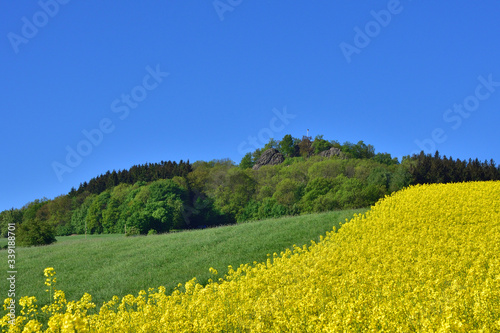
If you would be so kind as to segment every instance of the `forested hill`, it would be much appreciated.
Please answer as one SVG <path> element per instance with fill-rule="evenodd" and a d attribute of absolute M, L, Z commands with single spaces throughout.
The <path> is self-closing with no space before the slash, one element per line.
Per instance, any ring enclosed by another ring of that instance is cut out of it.
<path fill-rule="evenodd" d="M 84 183 L 66 195 L 62 195 L 51 200 L 34 200 L 20 209 L 7 210 L 0 213 L 0 235 L 6 237 L 9 224 L 16 224 L 17 244 L 22 245 L 48 244 L 55 241 L 55 236 L 88 233 L 116 233 L 139 234 L 168 232 L 173 229 L 198 228 L 267 218 L 370 206 L 384 196 L 413 184 L 492 180 L 500 180 L 500 169 L 492 160 L 483 162 L 471 159 L 467 161 L 455 160 L 439 154 L 427 155 L 422 152 L 418 155 L 404 157 L 401 162 L 387 153 L 375 153 L 374 147 L 361 141 L 356 144 L 325 140 L 322 135 L 315 138 L 304 137 L 300 140 L 287 134 L 281 141 L 271 139 L 265 147 L 246 154 L 238 165 L 227 159 L 209 161 L 185 162 L 163 162 L 132 166 L 129 170 L 109 171 Z M 274 154 L 273 165 L 262 163 L 267 151 Z"/>

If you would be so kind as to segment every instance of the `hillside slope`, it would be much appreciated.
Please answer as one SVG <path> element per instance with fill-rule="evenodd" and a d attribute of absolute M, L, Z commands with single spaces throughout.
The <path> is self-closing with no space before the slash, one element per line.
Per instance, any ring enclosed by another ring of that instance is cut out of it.
<path fill-rule="evenodd" d="M 57 328 L 67 325 L 78 327 L 91 327 L 93 331 L 161 332 L 276 331 L 421 331 L 499 331 L 500 325 L 500 182 L 472 182 L 455 184 L 414 186 L 399 192 L 379 202 L 365 215 L 358 215 L 336 233 L 331 232 L 317 244 L 286 251 L 261 264 L 243 265 L 236 270 L 231 269 L 226 277 L 204 287 L 192 280 L 170 296 L 166 296 L 164 288 L 112 300 L 96 315 L 86 315 L 86 308 L 91 307 L 88 296 L 72 306 L 78 311 L 59 311 L 60 315 L 52 316 L 50 324 Z M 218 272 L 212 270 L 215 278 Z"/>
<path fill-rule="evenodd" d="M 366 211 L 366 209 L 349 210 L 252 222 L 231 226 L 184 232 L 148 236 L 126 237 L 122 234 L 92 235 L 87 238 L 83 235 L 58 237 L 58 242 L 48 246 L 16 249 L 17 264 L 16 287 L 17 300 L 22 296 L 35 296 L 39 307 L 50 303 L 49 295 L 45 291 L 43 273 L 44 268 L 53 266 L 58 273 L 57 288 L 65 291 L 68 300 L 79 300 L 85 292 L 92 294 L 94 303 L 99 306 L 116 295 L 120 297 L 153 286 L 164 286 L 169 294 L 178 285 L 196 276 L 201 283 L 206 283 L 210 277 L 209 267 L 213 267 L 222 272 L 227 272 L 228 265 L 238 266 L 242 263 L 266 261 L 268 253 L 279 252 L 295 244 L 309 244 L 311 240 L 319 240 L 319 236 L 330 230 L 355 214 Z M 4 278 L 0 282 L 0 290 L 8 290 L 8 281 Z M 7 256 L 7 251 L 0 251 L 0 256 Z M 7 259 L 1 267 L 6 271 Z M 8 240 L 0 239 L 0 246 Z"/>

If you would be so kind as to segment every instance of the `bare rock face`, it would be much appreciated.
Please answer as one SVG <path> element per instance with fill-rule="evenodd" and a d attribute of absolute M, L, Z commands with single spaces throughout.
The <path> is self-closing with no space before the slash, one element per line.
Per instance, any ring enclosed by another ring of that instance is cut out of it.
<path fill-rule="evenodd" d="M 284 160 L 284 156 L 277 150 L 273 148 L 271 148 L 262 153 L 262 154 L 253 167 L 253 170 L 258 170 L 261 166 L 266 165 L 276 165 L 281 164 Z"/>
<path fill-rule="evenodd" d="M 338 156 L 342 155 L 341 149 L 333 147 L 328 150 L 324 151 L 320 153 L 319 152 L 319 156 L 327 157 Z"/>

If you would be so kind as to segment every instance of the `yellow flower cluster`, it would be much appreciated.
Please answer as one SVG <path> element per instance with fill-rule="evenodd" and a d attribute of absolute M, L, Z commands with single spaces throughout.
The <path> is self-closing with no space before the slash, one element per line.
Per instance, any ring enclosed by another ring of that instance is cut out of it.
<path fill-rule="evenodd" d="M 317 243 L 272 255 L 266 262 L 243 265 L 236 269 L 231 268 L 225 277 L 217 279 L 217 271 L 211 270 L 215 280 L 202 287 L 194 278 L 169 296 L 161 286 L 156 290 L 142 291 L 136 296 L 115 297 L 94 314 L 87 312 L 94 306 L 88 293 L 78 302 L 66 302 L 62 291 L 54 291 L 54 303 L 43 311 L 50 313 L 48 324 L 42 325 L 35 317 L 33 300 L 29 298 L 22 304 L 23 312 L 9 332 L 34 332 L 42 329 L 48 332 L 323 332 L 500 332 L 500 182 L 473 182 L 455 184 L 414 186 L 380 200 L 367 214 L 356 216 L 337 232 L 331 231 Z M 9 328 L 4 318 L 0 323 L 5 331 Z"/>

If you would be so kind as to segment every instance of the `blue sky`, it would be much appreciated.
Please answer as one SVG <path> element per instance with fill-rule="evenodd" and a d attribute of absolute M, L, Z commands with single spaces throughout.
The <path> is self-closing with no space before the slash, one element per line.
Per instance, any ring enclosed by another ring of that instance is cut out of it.
<path fill-rule="evenodd" d="M 500 3 L 494 0 L 443 2 L 419 1 L 259 1 L 237 0 L 203 1 L 112 1 L 42 0 L 38 1 L 3 1 L 0 17 L 0 88 L 1 100 L 0 145 L 2 160 L 0 167 L 0 210 L 19 207 L 38 198 L 53 198 L 108 170 L 126 169 L 135 164 L 165 160 L 207 160 L 227 157 L 238 163 L 246 152 L 265 145 L 270 136 L 280 140 L 286 133 L 301 138 L 309 128 L 311 137 L 322 133 L 326 139 L 356 142 L 360 140 L 375 146 L 377 152 L 388 152 L 400 158 L 423 148 L 428 154 L 438 149 L 441 154 L 458 158 L 500 159 L 498 132 L 500 116 Z"/>

